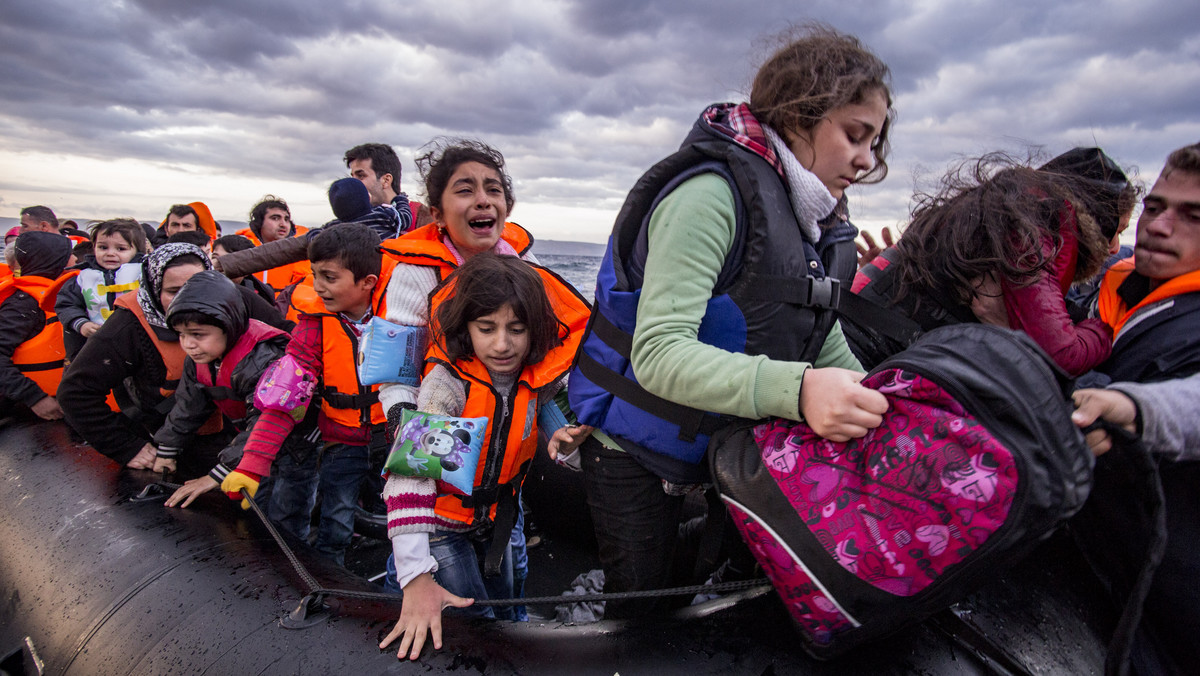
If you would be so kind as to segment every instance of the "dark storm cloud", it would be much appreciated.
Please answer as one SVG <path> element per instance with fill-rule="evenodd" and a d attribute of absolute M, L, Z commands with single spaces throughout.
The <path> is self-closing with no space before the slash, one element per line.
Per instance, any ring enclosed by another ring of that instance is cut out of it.
<path fill-rule="evenodd" d="M 1154 167 L 1184 134 L 1200 135 L 1200 43 L 1195 34 L 1198 10 L 1186 2 L 874 2 L 870 11 L 844 1 L 737 3 L 713 0 L 468 3 L 294 0 L 68 2 L 15 0 L 0 17 L 0 149 L 14 152 L 69 153 L 103 159 L 127 158 L 210 170 L 215 174 L 325 183 L 342 172 L 341 151 L 366 139 L 393 143 L 405 161 L 405 187 L 416 185 L 411 155 L 434 135 L 477 136 L 496 144 L 509 158 L 524 200 L 610 207 L 646 167 L 675 147 L 706 102 L 744 96 L 755 66 L 771 49 L 770 35 L 812 17 L 861 36 L 893 69 L 897 109 L 892 176 L 884 186 L 864 188 L 864 210 L 903 214 L 914 166 L 936 174 L 955 156 L 1006 146 L 1043 145 L 1052 153 L 1094 138 L 1128 161 Z"/>

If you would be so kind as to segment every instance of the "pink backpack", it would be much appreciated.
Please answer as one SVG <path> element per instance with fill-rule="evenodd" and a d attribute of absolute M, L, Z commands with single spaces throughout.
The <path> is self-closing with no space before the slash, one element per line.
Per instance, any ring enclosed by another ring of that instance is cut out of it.
<path fill-rule="evenodd" d="M 839 444 L 817 437 L 806 424 L 778 419 L 736 427 L 716 436 L 709 452 L 714 479 L 740 533 L 777 589 L 814 657 L 827 658 L 910 625 L 961 599 L 1029 550 L 1081 507 L 1091 485 L 1092 455 L 1070 418 L 1069 383 L 1038 347 L 1025 335 L 976 324 L 961 324 L 933 330 L 874 370 L 862 383 L 888 396 L 891 406 L 882 425 L 863 438 Z"/>

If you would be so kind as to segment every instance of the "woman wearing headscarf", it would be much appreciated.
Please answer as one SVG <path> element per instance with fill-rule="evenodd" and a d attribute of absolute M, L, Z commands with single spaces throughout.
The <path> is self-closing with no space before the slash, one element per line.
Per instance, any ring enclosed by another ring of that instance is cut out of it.
<path fill-rule="evenodd" d="M 152 469 L 156 451 L 150 443 L 151 433 L 160 427 L 173 404 L 173 393 L 182 371 L 185 356 L 165 318 L 166 310 L 174 296 L 193 274 L 213 268 L 207 255 L 198 246 L 182 243 L 170 243 L 158 248 L 142 262 L 142 287 L 119 298 L 113 314 L 85 345 L 68 368 L 59 389 L 59 401 L 67 420 L 96 450 L 120 463 L 136 469 Z M 248 289 L 242 289 L 249 316 L 288 332 L 292 327 L 275 308 Z M 116 413 L 105 403 L 109 391 L 123 388 L 134 405 Z M 216 458 L 196 453 L 196 467 L 179 467 L 182 474 L 203 474 Z M 219 416 L 200 431 L 212 435 L 220 430 Z M 220 448 L 222 440 L 213 439 L 214 452 Z"/>

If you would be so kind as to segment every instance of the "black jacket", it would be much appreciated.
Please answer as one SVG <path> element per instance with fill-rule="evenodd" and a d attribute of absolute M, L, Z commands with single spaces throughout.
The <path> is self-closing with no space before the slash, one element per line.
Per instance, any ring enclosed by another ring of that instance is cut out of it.
<path fill-rule="evenodd" d="M 128 462 L 163 424 L 170 404 L 165 404 L 159 390 L 166 379 L 166 367 L 156 348 L 134 314 L 119 306 L 99 330 L 92 336 L 67 369 L 59 388 L 58 399 L 68 423 L 98 451 L 121 464 Z M 295 324 L 284 319 L 278 310 L 249 289 L 239 288 L 250 317 L 290 333 Z M 124 388 L 135 406 L 115 414 L 104 401 L 109 391 Z M 178 341 L 177 335 L 166 330 L 157 332 L 161 340 Z"/>

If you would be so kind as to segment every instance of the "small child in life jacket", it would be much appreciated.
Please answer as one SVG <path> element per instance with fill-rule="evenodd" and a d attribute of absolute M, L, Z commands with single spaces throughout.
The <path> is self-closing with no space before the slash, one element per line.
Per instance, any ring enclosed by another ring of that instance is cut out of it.
<path fill-rule="evenodd" d="M 284 354 L 290 336 L 285 332 L 248 317 L 243 295 L 235 284 L 216 271 L 203 271 L 192 276 L 173 299 L 166 314 L 167 323 L 180 337 L 180 345 L 187 355 L 173 406 L 162 427 L 152 436 L 157 452 L 154 471 L 176 470 L 176 458 L 217 408 L 237 428 L 237 436 L 219 453 L 219 463 L 205 476 L 187 481 L 164 503 L 169 507 L 186 507 L 201 494 L 217 489 L 226 476 L 238 465 L 252 426 L 261 413 L 255 405 L 255 392 L 262 374 Z M 314 494 L 316 472 L 315 415 L 309 415 L 283 441 L 284 452 L 276 457 L 270 499 L 265 493 L 255 496 L 266 508 L 269 516 L 302 539 L 307 536 Z"/>
<path fill-rule="evenodd" d="M 14 403 L 26 406 L 44 420 L 60 420 L 63 414 L 55 397 L 62 376 L 65 353 L 62 340 L 62 328 L 53 310 L 56 293 L 73 276 L 62 274 L 71 256 L 72 242 L 57 233 L 31 231 L 20 235 L 11 245 L 20 274 L 0 281 L 0 409 L 8 409 Z"/>
<path fill-rule="evenodd" d="M 116 300 L 120 295 L 140 288 L 141 263 L 148 246 L 144 228 L 135 220 L 122 218 L 100 222 L 92 229 L 93 253 L 75 267 L 80 271 L 74 282 L 63 287 L 55 304 L 55 309 L 64 328 L 64 335 L 68 356 L 73 358 L 82 347 L 85 340 L 95 333 L 113 311 Z"/>
<path fill-rule="evenodd" d="M 404 635 L 398 656 L 418 657 L 427 630 L 432 632 L 435 649 L 441 645 L 439 613 L 443 607 L 467 608 L 474 598 L 510 598 L 514 594 L 510 538 L 521 485 L 537 446 L 537 411 L 557 394 L 573 359 L 589 313 L 586 303 L 553 273 L 515 257 L 484 252 L 467 259 L 431 296 L 431 343 L 417 399 L 417 411 L 438 415 L 489 419 L 470 502 L 451 494 L 438 495 L 436 480 L 389 474 L 384 493 L 393 548 L 395 577 L 405 596 L 401 617 L 381 647 Z M 470 615 L 514 620 L 512 606 L 465 610 Z M 479 501 L 490 495 L 491 505 Z M 499 572 L 486 574 L 490 566 Z"/>
<path fill-rule="evenodd" d="M 364 225 L 348 224 L 322 231 L 311 239 L 307 249 L 313 272 L 313 284 L 297 286 L 290 299 L 298 320 L 286 353 L 309 378 L 320 383 L 312 399 L 321 401 L 318 422 L 323 444 L 320 473 L 321 513 L 314 548 L 340 564 L 351 541 L 360 486 L 370 471 L 371 456 L 386 454 L 385 415 L 378 401 L 378 385 L 363 386 L 357 375 L 358 340 L 367 321 L 384 312 L 386 282 L 395 263 L 389 259 L 385 265 L 377 235 Z M 239 465 L 223 481 L 222 490 L 231 495 L 246 487 L 253 494 L 262 478 L 269 475 L 281 444 L 297 424 L 290 414 L 268 409 L 256 421 Z"/>

